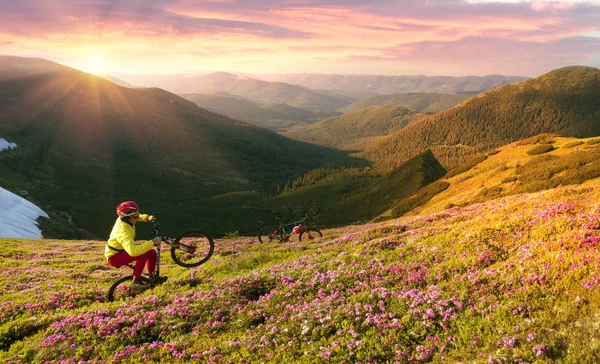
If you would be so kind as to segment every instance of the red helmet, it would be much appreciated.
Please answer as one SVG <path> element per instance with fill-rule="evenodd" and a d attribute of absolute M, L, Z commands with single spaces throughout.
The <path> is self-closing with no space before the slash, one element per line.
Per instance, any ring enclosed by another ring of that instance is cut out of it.
<path fill-rule="evenodd" d="M 139 207 L 135 202 L 131 201 L 126 201 L 119 204 L 116 209 L 118 217 L 124 217 L 131 216 L 137 213 L 139 213 Z"/>

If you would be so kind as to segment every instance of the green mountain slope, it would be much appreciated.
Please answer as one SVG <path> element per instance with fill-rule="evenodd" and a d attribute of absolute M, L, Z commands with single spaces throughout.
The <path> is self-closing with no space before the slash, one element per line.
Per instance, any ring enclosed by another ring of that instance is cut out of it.
<path fill-rule="evenodd" d="M 399 131 L 411 123 L 426 116 L 425 114 L 409 110 L 403 107 L 379 105 L 369 107 L 307 125 L 299 125 L 284 133 L 286 136 L 311 143 L 349 150 L 363 149 L 364 145 L 376 137 L 384 136 Z"/>
<path fill-rule="evenodd" d="M 600 134 L 600 104 L 597 99 L 600 92 L 600 70 L 589 67 L 565 67 L 534 79 L 501 87 L 472 98 L 448 110 L 413 123 L 395 134 L 367 146 L 362 156 L 377 163 L 381 167 L 390 168 L 430 148 L 438 160 L 447 168 L 453 168 L 481 153 L 512 142 L 542 133 L 558 133 L 565 136 L 587 137 Z"/>
<path fill-rule="evenodd" d="M 452 107 L 459 103 L 464 101 L 471 97 L 470 95 L 454 94 L 418 93 L 402 93 L 404 94 L 383 95 L 379 95 L 366 98 L 344 107 L 337 111 L 345 113 L 376 105 L 385 105 L 400 106 L 412 110 L 430 113 L 437 113 L 443 111 Z"/>
<path fill-rule="evenodd" d="M 120 87 L 101 78 L 43 60 L 8 57 L 0 57 L 0 136 L 19 145 L 14 151 L 0 155 L 0 182 L 4 188 L 25 193 L 39 206 L 45 209 L 67 212 L 76 224 L 100 236 L 106 235 L 114 216 L 114 206 L 121 200 L 134 199 L 148 211 L 162 216 L 165 221 L 181 226 L 201 220 L 205 229 L 219 233 L 238 230 L 235 222 L 223 220 L 222 216 L 240 211 L 240 205 L 219 210 L 220 206 L 207 207 L 209 197 L 237 191 L 252 191 L 270 193 L 278 183 L 283 183 L 312 169 L 347 160 L 340 152 L 293 141 L 272 132 L 207 111 L 182 98 L 161 89 L 132 89 Z M 246 209 L 246 214 L 260 214 L 262 204 L 253 197 L 253 208 Z"/>
<path fill-rule="evenodd" d="M 318 221 L 327 226 L 335 226 L 362 221 L 367 221 L 391 208 L 404 199 L 409 197 L 423 187 L 441 178 L 446 172 L 429 150 L 403 164 L 388 174 L 369 178 L 369 174 L 337 175 L 333 172 L 324 175 L 322 179 L 311 183 L 306 182 L 307 176 L 299 179 L 292 184 L 290 191 L 282 194 L 276 199 L 275 203 L 284 206 L 299 206 L 300 210 L 309 211 L 313 214 L 318 216 Z"/>

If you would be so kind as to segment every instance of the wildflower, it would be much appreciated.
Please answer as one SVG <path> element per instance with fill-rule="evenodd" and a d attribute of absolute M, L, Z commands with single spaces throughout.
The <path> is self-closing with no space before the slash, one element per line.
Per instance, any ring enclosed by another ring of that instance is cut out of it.
<path fill-rule="evenodd" d="M 533 347 L 532 350 L 535 355 L 539 357 L 540 356 L 547 352 L 548 348 L 546 344 L 543 343 L 539 345 Z"/>
<path fill-rule="evenodd" d="M 517 340 L 515 336 L 510 337 L 507 335 L 506 335 L 501 339 L 503 340 L 498 341 L 498 344 L 505 344 L 503 345 L 509 348 L 513 348 L 515 346 L 516 340 Z"/>

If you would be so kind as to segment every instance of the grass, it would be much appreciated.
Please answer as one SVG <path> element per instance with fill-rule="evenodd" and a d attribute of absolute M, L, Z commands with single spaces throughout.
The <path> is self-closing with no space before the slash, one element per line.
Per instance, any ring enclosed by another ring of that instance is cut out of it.
<path fill-rule="evenodd" d="M 542 135 L 511 144 L 499 149 L 498 153 L 490 156 L 485 160 L 470 168 L 467 172 L 452 175 L 444 180 L 451 184 L 448 189 L 440 193 L 425 204 L 415 209 L 412 213 L 429 213 L 442 210 L 450 206 L 465 206 L 486 201 L 494 198 L 527 192 L 535 192 L 560 186 L 576 185 L 598 177 L 600 173 L 600 165 L 595 161 L 600 152 L 598 144 L 589 144 L 587 139 L 565 138 L 547 135 Z M 542 154 L 531 154 L 531 149 L 542 148 L 546 151 Z"/>

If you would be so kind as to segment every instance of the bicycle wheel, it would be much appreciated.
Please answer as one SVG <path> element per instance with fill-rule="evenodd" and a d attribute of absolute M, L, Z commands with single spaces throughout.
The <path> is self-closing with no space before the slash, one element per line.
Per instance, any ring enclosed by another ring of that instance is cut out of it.
<path fill-rule="evenodd" d="M 108 298 L 109 302 L 123 300 L 129 297 L 134 297 L 140 293 L 135 293 L 130 289 L 133 279 L 133 275 L 129 275 L 121 278 L 114 283 L 110 288 L 108 292 Z M 141 283 L 148 285 L 150 288 L 150 284 L 149 279 L 144 277 L 140 277 L 139 279 Z"/>
<path fill-rule="evenodd" d="M 196 267 L 206 262 L 212 255 L 214 251 L 214 240 L 207 234 L 200 231 L 189 231 L 182 234 L 177 238 L 175 240 L 175 246 L 171 248 L 171 256 L 175 263 L 184 267 Z"/>
<path fill-rule="evenodd" d="M 264 227 L 259 231 L 258 238 L 261 243 L 269 243 L 274 241 L 281 242 L 284 238 L 281 230 L 277 228 L 268 226 L 269 227 Z"/>
<path fill-rule="evenodd" d="M 301 242 L 303 238 L 308 241 L 320 242 L 322 239 L 323 235 L 320 230 L 312 228 L 307 228 L 305 231 L 300 234 L 299 239 Z"/>

